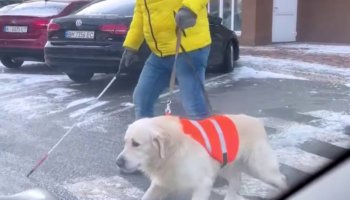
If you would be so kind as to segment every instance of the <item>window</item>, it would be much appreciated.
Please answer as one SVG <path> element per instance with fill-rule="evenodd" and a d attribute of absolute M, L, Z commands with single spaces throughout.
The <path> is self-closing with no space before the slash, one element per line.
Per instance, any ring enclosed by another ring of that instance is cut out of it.
<path fill-rule="evenodd" d="M 242 17 L 241 19 L 242 7 L 242 0 L 233 0 L 235 1 L 234 12 L 234 24 L 233 26 L 235 31 L 241 31 L 241 21 Z"/>
<path fill-rule="evenodd" d="M 211 15 L 223 18 L 222 23 L 223 25 L 228 28 L 235 31 L 241 31 L 241 13 L 242 9 L 241 8 L 242 4 L 242 0 L 210 0 L 208 7 L 208 10 Z"/>
<path fill-rule="evenodd" d="M 209 5 L 209 13 L 213 15 L 214 16 L 219 17 L 219 8 L 220 8 L 219 4 L 219 0 L 210 0 Z"/>
<path fill-rule="evenodd" d="M 224 0 L 223 12 L 223 16 L 222 17 L 223 21 L 222 22 L 224 26 L 232 30 L 232 2 L 233 4 L 232 0 Z"/>

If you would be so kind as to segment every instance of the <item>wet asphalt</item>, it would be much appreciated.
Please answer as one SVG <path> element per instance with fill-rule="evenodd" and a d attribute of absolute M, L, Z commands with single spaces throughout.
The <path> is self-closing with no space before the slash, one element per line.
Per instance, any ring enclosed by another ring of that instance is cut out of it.
<path fill-rule="evenodd" d="M 132 92 L 137 80 L 137 74 L 123 74 L 99 101 L 106 103 L 89 111 L 71 133 L 50 156 L 46 162 L 29 178 L 25 176 L 35 164 L 62 136 L 73 124 L 77 122 L 83 109 L 92 104 L 84 103 L 67 108 L 70 103 L 80 99 L 95 97 L 99 94 L 111 79 L 112 75 L 99 74 L 88 84 L 75 84 L 64 75 L 52 70 L 42 63 L 27 64 L 19 70 L 11 70 L 0 66 L 0 124 L 0 196 L 19 192 L 32 187 L 41 187 L 48 190 L 60 199 L 75 200 L 82 199 L 120 199 L 131 200 L 139 197 L 126 192 L 110 191 L 105 194 L 104 198 L 100 195 L 90 196 L 80 190 L 72 190 L 72 185 L 79 182 L 96 179 L 100 177 L 120 177 L 139 191 L 144 191 L 150 182 L 140 174 L 134 174 L 130 175 L 120 174 L 115 164 L 115 158 L 122 148 L 124 132 L 128 124 L 134 120 L 133 108 L 127 108 L 132 99 Z M 315 74 L 301 74 L 307 80 L 276 78 L 249 78 L 235 79 L 238 69 L 232 73 L 226 74 L 208 74 L 208 85 L 207 89 L 212 106 L 217 113 L 244 113 L 261 118 L 278 119 L 288 122 L 312 125 L 320 118 L 305 113 L 322 110 L 350 115 L 350 88 L 335 79 L 322 75 L 315 78 Z M 302 142 L 294 147 L 306 152 L 330 160 L 335 160 L 338 154 L 346 150 L 343 146 L 338 146 L 318 138 L 312 138 L 306 142 Z M 291 186 L 311 174 L 282 162 L 281 167 L 282 172 L 287 175 L 288 182 Z M 238 63 L 237 69 L 247 66 L 260 70 L 272 70 L 271 68 L 249 64 L 249 59 L 244 59 Z M 163 114 L 166 98 L 162 98 L 156 106 L 157 115 Z M 270 136 L 279 134 L 280 130 L 271 123 L 266 125 Z M 184 115 L 177 95 L 177 99 L 173 107 L 174 114 Z M 68 91 L 69 95 L 57 97 L 50 90 L 58 88 L 64 91 Z M 46 81 L 40 81 L 24 82 L 27 78 L 34 75 L 40 78 L 45 77 Z M 349 126 L 343 126 L 338 131 L 349 136 Z M 212 200 L 223 199 L 221 194 L 213 192 Z M 171 199 L 187 199 L 188 197 L 174 195 Z M 251 199 L 260 199 L 256 195 L 247 195 Z M 220 179 L 217 184 L 219 187 L 225 184 Z M 276 73 L 287 73 L 282 70 L 274 69 Z"/>

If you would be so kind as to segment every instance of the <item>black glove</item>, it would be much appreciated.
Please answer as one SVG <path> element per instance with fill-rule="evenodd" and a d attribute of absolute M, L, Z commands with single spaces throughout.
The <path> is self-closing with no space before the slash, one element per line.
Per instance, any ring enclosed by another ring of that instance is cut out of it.
<path fill-rule="evenodd" d="M 194 26 L 196 22 L 197 17 L 195 13 L 194 13 L 189 9 L 185 7 L 182 7 L 176 14 L 175 18 L 178 29 L 179 28 L 183 30 L 185 30 L 187 28 Z"/>
<path fill-rule="evenodd" d="M 127 48 L 126 48 L 123 53 L 122 55 L 121 62 L 120 60 L 122 68 L 127 67 L 128 67 L 137 61 L 138 61 L 138 58 L 137 51 Z"/>

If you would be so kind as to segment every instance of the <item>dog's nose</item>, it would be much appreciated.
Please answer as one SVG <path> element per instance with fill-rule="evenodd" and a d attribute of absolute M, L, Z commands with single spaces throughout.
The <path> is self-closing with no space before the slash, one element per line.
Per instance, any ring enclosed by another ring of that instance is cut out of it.
<path fill-rule="evenodd" d="M 124 157 L 120 156 L 119 159 L 118 157 L 116 162 L 117 166 L 121 168 L 125 167 L 125 161 Z"/>

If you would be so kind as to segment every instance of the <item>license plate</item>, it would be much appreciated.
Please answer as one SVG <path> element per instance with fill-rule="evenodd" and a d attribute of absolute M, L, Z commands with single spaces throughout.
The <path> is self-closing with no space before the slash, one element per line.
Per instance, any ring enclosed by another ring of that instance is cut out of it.
<path fill-rule="evenodd" d="M 4 28 L 4 32 L 13 33 L 27 33 L 28 29 L 28 27 L 26 26 L 5 26 Z"/>
<path fill-rule="evenodd" d="M 65 33 L 65 37 L 67 38 L 76 39 L 94 39 L 95 32 L 93 31 L 66 31 Z"/>

